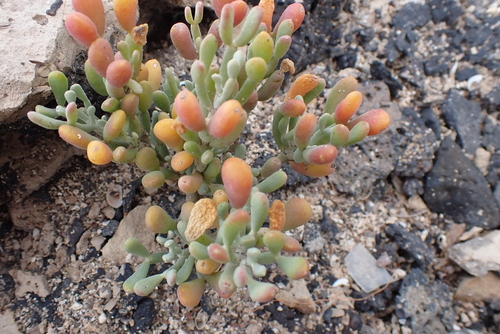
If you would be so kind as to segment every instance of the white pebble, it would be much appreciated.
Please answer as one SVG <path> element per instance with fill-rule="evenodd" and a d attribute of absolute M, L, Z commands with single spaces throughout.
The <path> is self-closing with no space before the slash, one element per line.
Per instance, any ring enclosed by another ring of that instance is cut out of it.
<path fill-rule="evenodd" d="M 99 324 L 104 324 L 107 320 L 106 314 L 104 313 L 103 313 L 99 315 L 98 320 Z"/>
<path fill-rule="evenodd" d="M 333 283 L 332 287 L 333 285 L 333 287 L 342 286 L 346 286 L 350 283 L 349 282 L 347 278 L 341 278 L 337 280 Z"/>

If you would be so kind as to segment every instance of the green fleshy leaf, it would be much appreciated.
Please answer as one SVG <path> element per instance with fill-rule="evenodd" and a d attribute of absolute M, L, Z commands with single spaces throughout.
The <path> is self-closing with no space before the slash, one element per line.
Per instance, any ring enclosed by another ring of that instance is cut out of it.
<path fill-rule="evenodd" d="M 163 274 L 158 274 L 139 280 L 134 286 L 134 291 L 137 295 L 142 296 L 146 296 L 150 294 L 163 280 L 164 278 Z"/>
<path fill-rule="evenodd" d="M 124 291 L 128 293 L 133 293 L 135 284 L 142 279 L 146 278 L 150 267 L 150 263 L 149 260 L 145 260 L 136 270 L 133 274 L 124 281 L 123 286 Z"/>
<path fill-rule="evenodd" d="M 124 244 L 124 248 L 128 253 L 139 256 L 144 258 L 148 258 L 150 255 L 149 251 L 147 250 L 140 240 L 134 237 L 127 239 Z"/>
<path fill-rule="evenodd" d="M 66 100 L 64 96 L 65 93 L 68 89 L 68 80 L 66 76 L 62 72 L 58 71 L 52 71 L 48 76 L 48 81 L 51 88 L 55 97 L 57 104 L 63 106 L 66 104 Z"/>

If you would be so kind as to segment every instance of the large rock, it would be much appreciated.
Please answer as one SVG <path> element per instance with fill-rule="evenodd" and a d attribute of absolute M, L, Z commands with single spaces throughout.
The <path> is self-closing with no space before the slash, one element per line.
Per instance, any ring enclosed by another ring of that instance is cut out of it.
<path fill-rule="evenodd" d="M 64 28 L 63 16 L 72 9 L 69 1 L 51 15 L 47 14 L 49 7 L 48 2 L 29 0 L 27 1 L 4 1 L 0 3 L 0 40 L 2 40 L 2 62 L 0 62 L 0 89 L 2 102 L 0 106 L 0 123 L 9 123 L 25 116 L 26 112 L 34 109 L 37 104 L 47 101 L 50 91 L 45 84 L 50 71 L 58 69 L 63 71 L 72 66 L 77 52 L 81 49 L 71 38 Z"/>
<path fill-rule="evenodd" d="M 425 181 L 425 190 L 423 198 L 427 205 L 433 212 L 444 213 L 458 224 L 465 223 L 468 228 L 476 226 L 488 229 L 493 229 L 500 225 L 500 212 L 490 187 L 487 181 L 471 160 L 467 158 L 458 145 L 451 138 L 446 137 L 441 144 L 433 169 L 427 175 Z"/>
<path fill-rule="evenodd" d="M 470 274 L 476 276 L 484 276 L 490 271 L 500 271 L 500 231 L 495 230 L 482 237 L 478 237 L 462 243 L 456 244 L 449 249 L 448 254 L 449 257 Z"/>
<path fill-rule="evenodd" d="M 480 105 L 472 101 L 466 99 L 457 91 L 452 89 L 448 93 L 442 106 L 443 115 L 448 126 L 455 130 L 458 136 L 458 142 L 467 153 L 471 154 L 475 154 L 476 150 L 481 142 L 480 132 L 481 122 L 481 109 Z"/>
<path fill-rule="evenodd" d="M 120 223 L 114 235 L 105 245 L 101 250 L 104 260 L 113 262 L 114 263 L 121 263 L 125 262 L 125 259 L 128 254 L 124 249 L 124 244 L 126 240 L 132 237 L 139 239 L 146 248 L 151 252 L 159 247 L 155 240 L 155 234 L 150 231 L 146 226 L 144 221 L 146 212 L 149 206 L 142 205 L 137 207 L 128 213 L 128 214 Z"/>
<path fill-rule="evenodd" d="M 406 326 L 410 327 L 413 333 L 444 333 L 452 329 L 455 322 L 455 315 L 453 310 L 452 295 L 447 285 L 442 282 L 433 282 L 426 278 L 422 270 L 417 268 L 410 271 L 403 281 L 396 300 L 396 308 L 395 312 L 399 319 L 400 323 L 404 322 Z"/>

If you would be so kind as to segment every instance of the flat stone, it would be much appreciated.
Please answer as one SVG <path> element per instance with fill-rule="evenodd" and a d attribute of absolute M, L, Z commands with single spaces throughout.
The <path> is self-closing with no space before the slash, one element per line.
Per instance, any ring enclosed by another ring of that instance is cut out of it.
<path fill-rule="evenodd" d="M 353 278 L 356 283 L 363 291 L 368 292 L 373 291 L 381 286 L 395 281 L 385 268 L 379 267 L 376 260 L 370 252 L 361 244 L 357 244 L 349 254 L 345 257 L 345 266 L 346 264 L 348 274 Z"/>
<path fill-rule="evenodd" d="M 449 258 L 456 262 L 458 265 L 469 273 L 474 276 L 484 276 L 490 271 L 500 271 L 500 230 L 494 230 L 483 236 L 478 237 L 462 243 L 456 244 L 449 249 L 448 254 Z"/>
<path fill-rule="evenodd" d="M 483 138 L 482 143 L 484 147 L 488 148 L 491 147 L 496 150 L 500 150 L 500 123 L 495 118 L 489 115 L 484 119 L 483 132 L 482 131 Z"/>
<path fill-rule="evenodd" d="M 458 141 L 461 147 L 468 153 L 473 155 L 481 142 L 480 132 L 481 122 L 481 109 L 480 105 L 461 96 L 459 92 L 453 89 L 451 89 L 446 96 L 442 106 L 443 115 L 447 125 L 456 131 L 458 136 Z"/>
<path fill-rule="evenodd" d="M 429 0 L 428 4 L 431 9 L 432 19 L 434 23 L 445 22 L 449 25 L 451 25 L 463 14 L 464 10 L 460 5 L 460 2 L 455 0 Z"/>
<path fill-rule="evenodd" d="M 415 234 L 408 231 L 402 226 L 398 224 L 391 224 L 387 226 L 386 231 L 387 235 L 394 239 L 400 248 L 404 250 L 416 263 L 419 267 L 424 268 L 433 262 L 434 258 L 434 253 L 432 249 L 419 237 Z"/>
<path fill-rule="evenodd" d="M 431 12 L 429 7 L 426 3 L 421 3 L 411 2 L 406 4 L 394 15 L 392 20 L 393 24 L 396 29 L 405 30 L 409 30 L 413 29 L 417 27 L 421 27 L 431 20 Z"/>
<path fill-rule="evenodd" d="M 16 297 L 24 297 L 28 293 L 33 293 L 41 297 L 47 297 L 51 293 L 50 288 L 46 279 L 45 275 L 37 275 L 26 272 L 26 273 L 20 270 L 12 270 L 8 272 L 14 279 L 16 283 L 16 289 L 15 293 Z"/>
<path fill-rule="evenodd" d="M 104 246 L 101 251 L 104 260 L 113 262 L 114 263 L 123 263 L 128 254 L 124 249 L 123 245 L 128 238 L 135 237 L 139 239 L 148 250 L 152 251 L 158 245 L 155 240 L 155 234 L 148 230 L 144 221 L 146 212 L 149 206 L 141 205 L 135 208 L 131 211 L 128 214 L 120 223 L 114 235 Z"/>
<path fill-rule="evenodd" d="M 495 299 L 500 299 L 500 279 L 495 273 L 490 272 L 485 275 L 481 277 L 468 277 L 461 281 L 457 290 L 454 297 L 457 300 L 468 302 L 482 302 Z"/>
<path fill-rule="evenodd" d="M 17 1 L 1 2 L 0 22 L 3 22 L 0 31 L 0 38 L 4 46 L 2 50 L 2 61 L 0 65 L 0 88 L 2 103 L 0 109 L 0 123 L 9 123 L 25 116 L 26 112 L 34 109 L 35 105 L 47 99 L 51 93 L 46 83 L 49 72 L 56 69 L 67 70 L 73 63 L 76 54 L 81 48 L 74 42 L 65 29 L 63 19 L 64 15 L 71 10 L 69 6 L 66 11 L 60 8 L 54 15 L 45 14 L 49 7 L 48 3 L 44 1 Z"/>
<path fill-rule="evenodd" d="M 17 334 L 22 334 L 19 330 L 15 321 L 14 314 L 10 309 L 8 309 L 2 314 L 0 314 L 0 333 Z"/>
<path fill-rule="evenodd" d="M 306 282 L 302 279 L 300 280 L 294 280 L 290 281 L 288 290 L 281 289 L 278 292 L 275 299 L 286 305 L 291 308 L 295 308 L 299 311 L 304 314 L 310 314 L 316 312 L 316 307 L 312 296 L 307 288 Z"/>
<path fill-rule="evenodd" d="M 471 160 L 467 158 L 457 144 L 447 136 L 442 142 L 437 154 L 437 158 L 431 171 L 425 177 L 425 190 L 423 198 L 428 207 L 434 212 L 443 213 L 453 220 L 458 224 L 465 223 L 469 229 L 475 226 L 487 229 L 493 229 L 500 225 L 500 212 L 489 185 L 484 177 Z"/>
<path fill-rule="evenodd" d="M 412 333 L 444 333 L 453 329 L 453 325 L 455 322 L 455 315 L 453 309 L 452 298 L 451 293 L 447 285 L 442 282 L 433 282 L 426 278 L 422 270 L 417 268 L 410 271 L 403 281 L 396 300 L 396 314 L 400 321 L 405 321 L 405 326 L 411 327 Z"/>

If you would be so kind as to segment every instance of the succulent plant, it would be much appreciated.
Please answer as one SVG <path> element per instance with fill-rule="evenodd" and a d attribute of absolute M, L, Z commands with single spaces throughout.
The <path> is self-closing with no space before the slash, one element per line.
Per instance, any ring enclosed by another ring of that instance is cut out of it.
<path fill-rule="evenodd" d="M 352 119 L 363 101 L 354 77 L 343 78 L 329 91 L 322 115 L 309 109 L 307 105 L 325 90 L 326 81 L 310 73 L 297 77 L 273 113 L 272 133 L 281 153 L 265 162 L 262 168 L 252 168 L 245 160 L 246 148 L 239 141 L 249 115 L 259 102 L 268 100 L 280 90 L 286 72 L 294 72 L 293 62 L 283 58 L 291 45 L 293 32 L 299 28 L 305 15 L 304 7 L 298 2 L 287 7 L 276 24 L 272 25 L 274 0 L 264 0 L 252 8 L 243 1 L 213 0 L 213 7 L 218 17 L 212 24 L 207 35 L 202 36 L 200 26 L 203 16 L 202 2 L 184 10 L 187 24 L 177 23 L 171 27 L 170 36 L 179 54 L 191 63 L 190 80 L 180 81 L 168 67 L 163 71 L 157 60 L 143 61 L 143 47 L 146 43 L 148 25 L 136 25 L 137 0 L 114 0 L 114 11 L 118 22 L 127 33 L 125 40 L 117 42 L 117 53 L 103 36 L 105 26 L 102 0 L 73 0 L 74 13 L 68 14 L 65 21 L 67 29 L 77 42 L 88 49 L 88 59 L 84 66 L 87 80 L 96 93 L 108 97 L 100 106 L 94 106 L 79 84 L 69 86 L 67 76 L 57 71 L 50 73 L 48 80 L 58 106 L 54 108 L 39 106 L 28 114 L 29 120 L 45 128 L 58 130 L 60 137 L 71 145 L 87 151 L 87 157 L 93 164 L 133 163 L 145 173 L 141 181 L 145 188 L 154 189 L 176 182 L 179 190 L 187 195 L 178 217 L 173 218 L 160 206 L 151 206 L 146 214 L 146 224 L 167 251 L 152 254 L 135 238 L 128 239 L 124 246 L 127 251 L 145 259 L 133 274 L 123 283 L 124 291 L 148 295 L 164 280 L 170 286 L 178 285 L 177 292 L 180 303 L 191 308 L 198 304 L 207 284 L 223 298 L 231 296 L 237 288 L 247 287 L 251 298 L 259 303 L 274 299 L 277 290 L 274 285 L 261 281 L 273 263 L 292 279 L 306 278 L 309 269 L 306 258 L 291 255 L 300 249 L 300 244 L 285 232 L 307 223 L 313 214 L 306 200 L 294 197 L 284 203 L 278 200 L 270 203 L 267 194 L 286 184 L 287 174 L 281 170 L 282 163 L 289 163 L 294 171 L 317 178 L 332 173 L 339 147 L 355 143 L 366 137 L 379 134 L 390 124 L 389 115 L 381 109 L 374 109 Z M 172 263 L 164 272 L 148 276 L 150 266 L 161 262 Z M 106 113 L 101 118 L 95 115 L 99 107 Z"/>

